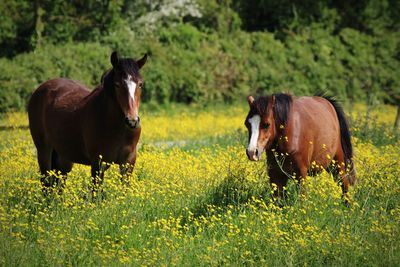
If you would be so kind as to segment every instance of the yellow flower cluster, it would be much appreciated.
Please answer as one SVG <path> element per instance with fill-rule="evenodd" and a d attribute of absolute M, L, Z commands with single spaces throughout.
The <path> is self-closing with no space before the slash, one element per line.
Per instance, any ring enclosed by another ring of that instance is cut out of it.
<path fill-rule="evenodd" d="M 76 165 L 66 179 L 63 187 L 44 193 L 40 184 L 35 150 L 28 129 L 19 127 L 27 124 L 26 114 L 9 114 L 2 119 L 0 125 L 9 126 L 0 131 L 0 245 L 0 265 L 112 265 L 150 266 L 159 265 L 262 265 L 270 266 L 293 265 L 382 265 L 393 266 L 400 262 L 400 160 L 400 141 L 380 146 L 353 137 L 358 184 L 350 189 L 350 205 L 344 205 L 340 186 L 331 173 L 324 171 L 305 180 L 299 193 L 297 181 L 290 179 L 285 199 L 274 199 L 264 162 L 249 162 L 245 154 L 246 137 L 243 122 L 247 111 L 243 108 L 226 108 L 224 113 L 203 111 L 196 114 L 180 112 L 173 115 L 153 115 L 149 113 L 142 117 L 142 142 L 134 172 L 129 178 L 129 186 L 121 182 L 118 166 L 114 165 L 106 172 L 102 190 L 94 200 L 90 190 L 91 181 L 89 166 Z"/>

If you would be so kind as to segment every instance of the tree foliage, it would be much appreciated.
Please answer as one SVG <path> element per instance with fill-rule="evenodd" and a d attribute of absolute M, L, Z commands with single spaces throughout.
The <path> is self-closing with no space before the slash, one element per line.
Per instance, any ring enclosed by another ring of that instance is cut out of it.
<path fill-rule="evenodd" d="M 299 94 L 311 94 L 317 91 L 328 91 L 342 99 L 365 100 L 371 101 L 382 100 L 392 103 L 400 103 L 400 80 L 398 72 L 400 62 L 399 1 L 392 0 L 308 1 L 286 0 L 281 1 L 263 0 L 181 0 L 177 1 L 165 0 L 148 1 L 108 0 L 68 1 L 54 0 L 7 0 L 0 3 L 0 57 L 0 105 L 0 110 L 22 109 L 31 92 L 42 82 L 53 77 L 61 76 L 79 80 L 91 87 L 98 84 L 100 75 L 109 67 L 109 52 L 116 50 L 127 56 L 139 57 L 144 51 L 150 54 L 149 64 L 143 69 L 146 80 L 143 96 L 144 101 L 163 103 L 184 102 L 234 101 L 250 93 L 264 94 L 279 91 L 287 91 Z"/>

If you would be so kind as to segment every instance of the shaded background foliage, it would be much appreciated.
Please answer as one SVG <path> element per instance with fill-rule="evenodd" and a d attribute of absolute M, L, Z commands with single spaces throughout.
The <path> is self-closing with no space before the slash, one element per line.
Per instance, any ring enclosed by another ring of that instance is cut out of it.
<path fill-rule="evenodd" d="M 296 94 L 311 94 L 321 90 L 329 92 L 342 100 L 375 102 L 384 101 L 398 105 L 400 96 L 400 76 L 398 72 L 400 56 L 400 2 L 393 0 L 329 1 L 267 0 L 178 0 L 139 1 L 117 0 L 62 1 L 36 0 L 7 0 L 0 3 L 0 68 L 0 111 L 23 110 L 32 91 L 42 82 L 50 78 L 61 76 L 79 80 L 92 88 L 99 83 L 101 74 L 110 66 L 108 56 L 113 49 L 126 56 L 139 57 L 146 51 L 150 56 L 149 64 L 143 69 L 146 82 L 143 92 L 144 102 L 161 103 L 179 102 L 186 103 L 229 102 L 240 101 L 248 93 L 265 94 L 277 91 L 289 91 Z"/>

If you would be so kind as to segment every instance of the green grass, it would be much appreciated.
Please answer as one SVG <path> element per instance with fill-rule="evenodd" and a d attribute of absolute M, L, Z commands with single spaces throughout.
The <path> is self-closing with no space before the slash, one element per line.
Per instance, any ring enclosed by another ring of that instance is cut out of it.
<path fill-rule="evenodd" d="M 292 180 L 288 186 L 288 196 L 284 201 L 273 202 L 264 162 L 248 162 L 244 152 L 247 136 L 242 122 L 246 114 L 238 112 L 237 108 L 223 107 L 216 110 L 198 110 L 194 113 L 188 108 L 179 107 L 166 113 L 146 111 L 141 119 L 150 125 L 154 120 L 164 127 L 170 127 L 160 139 L 146 129 L 134 174 L 130 178 L 130 187 L 120 184 L 117 166 L 113 166 L 106 172 L 103 191 L 97 199 L 91 200 L 89 167 L 76 164 L 68 177 L 63 192 L 44 195 L 40 186 L 35 151 L 28 129 L 15 127 L 26 123 L 25 114 L 4 116 L 0 125 L 10 126 L 0 133 L 0 266 L 56 266 L 63 265 L 86 266 L 155 266 L 165 265 L 192 266 L 248 265 L 277 266 L 397 266 L 400 261 L 400 179 L 400 146 L 398 137 L 389 132 L 382 132 L 380 120 L 372 127 L 354 123 L 355 162 L 358 173 L 358 183 L 350 192 L 350 207 L 343 204 L 340 187 L 335 183 L 328 172 L 309 178 L 305 188 L 306 196 L 299 197 L 296 183 Z M 176 121 L 186 112 L 193 121 L 193 131 L 197 131 L 197 118 L 201 118 L 201 123 L 215 125 L 231 121 L 224 131 L 217 132 L 211 127 L 190 135 L 181 143 L 177 136 L 185 136 L 186 128 Z M 209 114 L 221 114 L 221 110 L 226 111 L 222 117 L 215 117 Z"/>

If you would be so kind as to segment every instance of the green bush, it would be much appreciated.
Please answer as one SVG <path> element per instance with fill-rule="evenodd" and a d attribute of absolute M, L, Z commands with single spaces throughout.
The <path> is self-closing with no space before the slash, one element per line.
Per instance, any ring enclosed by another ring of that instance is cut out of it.
<path fill-rule="evenodd" d="M 146 51 L 149 55 L 149 60 L 142 71 L 145 81 L 142 98 L 144 102 L 159 103 L 203 103 L 219 101 L 241 101 L 249 94 L 268 94 L 279 91 L 287 91 L 299 95 L 309 95 L 319 91 L 328 92 L 341 100 L 384 99 L 391 101 L 393 95 L 399 95 L 400 85 L 398 51 L 398 34 L 390 34 L 382 36 L 372 36 L 350 29 L 345 29 L 336 34 L 318 24 L 314 24 L 295 33 L 288 30 L 284 38 L 278 39 L 273 33 L 235 31 L 229 34 L 205 33 L 188 24 L 179 24 L 166 28 L 160 29 L 156 35 L 143 36 L 121 29 L 105 37 L 98 43 L 70 43 L 58 46 L 46 44 L 30 53 L 19 55 L 12 59 L 0 59 L 0 112 L 23 109 L 30 94 L 39 84 L 51 78 L 62 77 L 78 80 L 90 88 L 99 84 L 101 75 L 110 67 L 109 58 L 111 51 L 116 50 L 123 56 L 140 58 Z"/>
<path fill-rule="evenodd" d="M 40 84 L 49 79 L 59 77 L 71 78 L 79 81 L 90 88 L 100 83 L 100 79 L 103 72 L 109 68 L 108 58 L 110 54 L 109 48 L 93 43 L 81 43 L 79 44 L 67 44 L 62 46 L 46 45 L 32 53 L 23 54 L 19 55 L 11 60 L 2 58 L 0 61 L 0 112 L 4 112 L 10 110 L 23 110 L 31 94 Z"/>
<path fill-rule="evenodd" d="M 174 45 L 175 44 L 180 47 L 184 49 L 194 50 L 199 48 L 202 35 L 195 27 L 188 24 L 180 24 L 176 26 L 169 29 L 166 28 L 162 28 L 159 33 L 159 38 L 160 42 L 170 45 Z"/>

